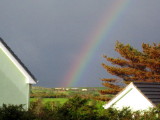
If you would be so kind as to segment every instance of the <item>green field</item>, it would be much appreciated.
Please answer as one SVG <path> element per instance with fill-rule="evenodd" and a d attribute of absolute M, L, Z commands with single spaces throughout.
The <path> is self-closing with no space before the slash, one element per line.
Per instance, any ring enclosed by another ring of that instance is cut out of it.
<path fill-rule="evenodd" d="M 41 102 L 44 103 L 44 104 L 48 102 L 55 102 L 55 103 L 63 105 L 67 100 L 68 102 L 68 98 L 39 98 L 43 101 Z M 101 106 L 107 103 L 103 101 L 101 101 L 91 100 L 87 103 L 90 105 L 96 104 L 98 108 L 103 107 Z M 39 99 L 37 98 L 30 98 L 30 102 L 34 102 L 35 101 Z"/>
<path fill-rule="evenodd" d="M 91 98 L 92 97 L 96 97 L 102 95 L 99 92 L 99 90 L 105 89 L 105 87 L 80 87 L 75 89 L 77 90 L 70 88 L 66 88 L 69 90 L 67 90 L 64 88 L 60 89 L 62 90 L 57 90 L 54 88 L 47 88 L 35 86 L 33 86 L 31 90 L 31 92 L 30 97 L 33 98 L 47 98 L 45 99 L 54 98 L 52 99 L 57 98 L 69 98 L 75 95 L 77 95 L 89 97 Z M 82 89 L 86 89 L 86 91 L 82 91 Z"/>
<path fill-rule="evenodd" d="M 66 89 L 61 90 L 57 90 L 54 88 L 49 88 L 39 87 L 34 86 L 33 88 L 32 86 L 30 97 L 30 102 L 35 102 L 33 101 L 39 100 L 44 104 L 49 102 L 53 102 L 58 105 L 59 104 L 63 105 L 68 99 L 74 97 L 76 95 L 78 95 L 84 98 L 90 99 L 89 100 L 88 104 L 95 104 L 97 103 L 99 105 L 104 104 L 103 102 L 99 101 L 95 101 L 93 98 L 97 97 L 101 95 L 99 92 L 99 90 L 105 89 L 105 87 L 80 87 L 75 90 L 76 89 L 69 88 L 69 90 L 64 90 Z M 87 91 L 82 91 L 82 89 L 87 89 Z M 92 99 L 94 100 L 91 100 Z"/>
<path fill-rule="evenodd" d="M 52 102 L 57 102 L 61 104 L 63 104 L 69 99 L 67 98 L 40 98 L 41 99 L 43 103 Z M 33 102 L 39 99 L 39 98 L 30 98 L 30 102 Z"/>

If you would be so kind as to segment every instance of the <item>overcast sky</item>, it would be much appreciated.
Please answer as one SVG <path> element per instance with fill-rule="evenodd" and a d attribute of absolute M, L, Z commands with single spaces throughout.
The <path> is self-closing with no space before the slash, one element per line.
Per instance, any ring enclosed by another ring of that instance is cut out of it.
<path fill-rule="evenodd" d="M 94 31 L 104 15 L 111 14 L 108 8 L 120 0 L 0 0 L 0 36 L 8 45 L 28 68 L 37 79 L 39 81 L 37 85 L 39 86 L 52 87 L 63 87 L 62 83 L 67 81 L 64 78 L 64 77 L 70 69 L 73 64 L 85 45 L 88 42 L 86 38 Z M 159 16 L 160 8 L 160 0 L 129 0 L 114 22 L 114 25 L 110 29 L 110 33 L 103 42 L 103 44 L 99 45 L 88 65 L 86 67 L 81 77 L 81 80 L 77 81 L 72 87 L 76 87 L 80 86 L 82 87 L 101 86 L 101 81 L 98 79 L 107 77 L 109 78 L 113 77 L 110 75 L 102 68 L 101 63 L 105 61 L 102 55 L 107 55 L 111 57 L 119 56 L 114 50 L 114 46 L 117 39 L 118 40 L 126 45 L 128 43 L 140 50 L 142 43 L 160 43 L 160 14 Z"/>

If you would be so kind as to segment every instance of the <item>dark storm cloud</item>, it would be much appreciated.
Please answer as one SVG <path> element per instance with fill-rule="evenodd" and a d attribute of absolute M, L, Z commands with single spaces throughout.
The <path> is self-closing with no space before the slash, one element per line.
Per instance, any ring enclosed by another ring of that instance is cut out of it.
<path fill-rule="evenodd" d="M 28 0 L 24 1 L 20 0 L 0 0 L 0 35 L 13 50 L 36 77 L 39 81 L 38 85 L 46 86 L 51 87 L 57 87 L 61 86 L 60 83 L 62 83 L 63 77 L 68 71 L 83 47 L 87 43 L 86 39 L 90 33 L 92 33 L 104 14 L 108 15 L 110 11 L 104 11 L 108 7 L 110 7 L 113 2 L 112 0 L 78 0 L 80 1 L 72 0 Z M 159 35 L 160 27 L 159 23 L 160 19 L 159 14 L 160 9 L 159 7 L 160 1 L 158 0 L 151 1 L 141 0 L 134 0 L 129 3 L 121 14 L 116 21 L 113 26 L 110 30 L 110 33 L 107 37 L 103 42 L 103 44 L 98 47 L 96 52 L 86 69 L 82 77 L 81 76 L 82 81 L 79 83 L 79 86 L 100 86 L 100 81 L 97 79 L 110 76 L 101 67 L 101 62 L 105 62 L 101 56 L 104 54 L 111 56 L 118 56 L 114 51 L 114 45 L 116 40 L 119 40 L 124 43 L 129 43 L 135 47 L 140 49 L 141 43 L 146 42 L 152 43 L 153 42 L 159 42 Z"/>

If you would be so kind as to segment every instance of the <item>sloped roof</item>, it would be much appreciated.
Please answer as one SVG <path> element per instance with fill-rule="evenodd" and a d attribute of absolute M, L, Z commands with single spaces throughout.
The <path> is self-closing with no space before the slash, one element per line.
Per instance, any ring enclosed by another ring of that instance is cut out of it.
<path fill-rule="evenodd" d="M 147 82 L 133 82 L 136 87 L 149 99 L 152 103 L 156 105 L 159 104 L 160 104 L 160 83 L 157 83 L 153 82 L 155 83 Z"/>
<path fill-rule="evenodd" d="M 31 83 L 35 83 L 34 82 L 36 83 L 37 81 L 35 77 L 28 69 L 17 56 L 11 49 L 4 41 L 1 37 L 0 40 L 0 41 L 10 53 L 22 67 L 27 73 L 31 78 L 31 79 L 35 81 Z"/>

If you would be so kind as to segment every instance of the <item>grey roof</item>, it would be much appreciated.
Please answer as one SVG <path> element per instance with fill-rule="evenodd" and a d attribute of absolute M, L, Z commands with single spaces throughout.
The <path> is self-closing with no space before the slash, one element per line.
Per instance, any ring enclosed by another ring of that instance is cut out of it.
<path fill-rule="evenodd" d="M 36 78 L 34 76 L 22 62 L 17 56 L 11 49 L 4 41 L 1 37 L 0 39 L 0 42 L 5 46 L 12 55 L 19 63 L 25 70 L 32 78 L 35 82 L 37 82 Z"/>
<path fill-rule="evenodd" d="M 136 87 L 149 99 L 152 103 L 156 105 L 159 104 L 160 104 L 160 83 L 153 82 L 155 83 L 147 82 L 133 82 Z"/>

